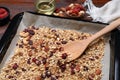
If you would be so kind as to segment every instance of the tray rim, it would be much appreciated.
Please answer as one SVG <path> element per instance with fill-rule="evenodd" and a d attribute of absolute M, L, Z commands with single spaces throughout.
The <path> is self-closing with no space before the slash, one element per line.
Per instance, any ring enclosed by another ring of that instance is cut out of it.
<path fill-rule="evenodd" d="M 24 14 L 24 12 L 20 12 L 22 13 L 19 13 L 15 16 L 14 17 L 11 21 L 11 22 L 8 27 L 4 34 L 3 35 L 0 41 L 0 62 L 1 62 L 10 44 L 17 31 L 18 25 L 19 25 Z M 110 41 L 111 45 L 110 45 L 112 48 L 112 55 L 110 52 L 110 60 L 112 57 L 112 61 L 110 61 L 110 68 L 109 72 L 110 70 L 109 77 L 110 75 L 109 80 L 120 80 L 119 74 L 120 74 L 119 70 L 118 72 L 117 69 L 120 70 L 120 66 L 119 68 L 117 67 L 116 67 L 119 63 L 120 65 L 120 60 L 119 55 L 116 51 L 116 49 L 117 49 L 115 45 L 118 44 L 119 41 L 116 41 L 117 38 L 116 33 L 120 32 L 117 28 L 116 30 L 113 30 L 111 35 L 111 39 Z M 57 18 L 68 19 L 76 20 L 86 22 L 94 23 L 98 24 L 102 24 L 107 25 L 106 23 L 94 22 L 81 20 L 77 19 L 62 17 L 54 16 L 50 15 L 46 15 L 33 12 L 27 11 L 27 12 L 32 14 L 45 16 Z M 16 23 L 16 24 L 13 23 L 17 22 Z M 113 42 L 111 41 L 113 40 L 114 41 Z M 6 38 L 7 36 L 7 40 Z M 114 53 L 116 54 L 113 54 Z"/>

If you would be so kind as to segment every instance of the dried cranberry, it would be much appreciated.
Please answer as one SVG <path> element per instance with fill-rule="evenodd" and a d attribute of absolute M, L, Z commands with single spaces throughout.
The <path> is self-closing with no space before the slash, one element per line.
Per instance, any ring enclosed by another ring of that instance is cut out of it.
<path fill-rule="evenodd" d="M 8 76 L 9 79 L 14 78 L 13 76 Z"/>
<path fill-rule="evenodd" d="M 15 70 L 18 68 L 18 64 L 16 63 L 15 62 L 12 68 Z"/>
<path fill-rule="evenodd" d="M 48 78 L 51 76 L 51 72 L 47 70 L 45 73 Z"/>
<path fill-rule="evenodd" d="M 66 70 L 66 64 L 62 64 L 60 67 L 62 73 L 63 72 Z"/>
<path fill-rule="evenodd" d="M 32 30 L 28 30 L 28 31 L 30 35 L 34 35 L 36 33 Z"/>
<path fill-rule="evenodd" d="M 41 64 L 41 61 L 38 60 L 34 63 L 38 66 Z"/>
<path fill-rule="evenodd" d="M 34 59 L 33 57 L 32 62 L 36 63 L 37 59 L 35 57 Z"/>
<path fill-rule="evenodd" d="M 68 42 L 66 41 L 61 41 L 62 44 L 66 44 Z"/>
<path fill-rule="evenodd" d="M 62 63 L 58 60 L 57 64 L 58 66 L 62 65 Z"/>
<path fill-rule="evenodd" d="M 46 58 L 43 58 L 42 61 L 43 64 L 46 64 L 47 61 Z"/>
<path fill-rule="evenodd" d="M 29 40 L 28 43 L 29 45 L 33 45 L 33 41 L 31 40 Z"/>
<path fill-rule="evenodd" d="M 73 69 L 76 67 L 76 64 L 72 63 L 71 64 L 70 68 Z"/>
<path fill-rule="evenodd" d="M 71 69 L 71 75 L 75 74 L 75 70 L 73 69 Z"/>
<path fill-rule="evenodd" d="M 68 55 L 66 54 L 68 53 L 63 53 L 61 57 L 63 58 L 61 59 L 66 59 Z"/>
<path fill-rule="evenodd" d="M 23 48 L 23 45 L 19 44 L 19 48 Z"/>
<path fill-rule="evenodd" d="M 31 60 L 30 62 L 31 58 L 30 57 L 27 61 L 27 64 L 31 64 Z"/>

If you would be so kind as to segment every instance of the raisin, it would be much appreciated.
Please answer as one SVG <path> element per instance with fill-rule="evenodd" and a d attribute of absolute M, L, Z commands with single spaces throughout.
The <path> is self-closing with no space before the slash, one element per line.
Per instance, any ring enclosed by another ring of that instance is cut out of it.
<path fill-rule="evenodd" d="M 18 64 L 16 63 L 15 62 L 12 68 L 15 70 L 18 68 Z"/>
<path fill-rule="evenodd" d="M 65 53 L 62 54 L 62 59 L 66 59 L 68 55 Z"/>

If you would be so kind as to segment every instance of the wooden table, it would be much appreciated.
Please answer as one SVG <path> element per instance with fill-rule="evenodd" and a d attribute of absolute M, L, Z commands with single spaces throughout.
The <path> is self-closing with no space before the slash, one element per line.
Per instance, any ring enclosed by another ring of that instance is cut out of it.
<path fill-rule="evenodd" d="M 18 13 L 26 11 L 36 11 L 34 4 L 36 0 L 0 0 L 0 6 L 4 6 L 8 8 L 9 8 L 11 16 L 11 20 L 13 17 L 14 16 Z M 60 0 L 56 0 L 56 5 L 58 5 L 59 6 L 61 2 L 62 4 L 62 1 L 63 1 L 67 4 L 70 4 L 72 2 L 80 2 L 81 1 L 82 3 L 86 0 Z M 109 0 L 93 0 L 93 3 L 97 6 L 102 6 L 107 2 L 111 0 Z M 5 31 L 8 26 L 8 23 L 7 25 L 3 26 L 0 27 L 0 35 L 2 35 Z"/>

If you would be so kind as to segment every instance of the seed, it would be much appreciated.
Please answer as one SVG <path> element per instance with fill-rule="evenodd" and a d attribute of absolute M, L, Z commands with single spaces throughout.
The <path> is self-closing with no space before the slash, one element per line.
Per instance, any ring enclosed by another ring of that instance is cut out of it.
<path fill-rule="evenodd" d="M 18 68 L 18 64 L 16 63 L 15 62 L 12 68 L 15 70 Z"/>

